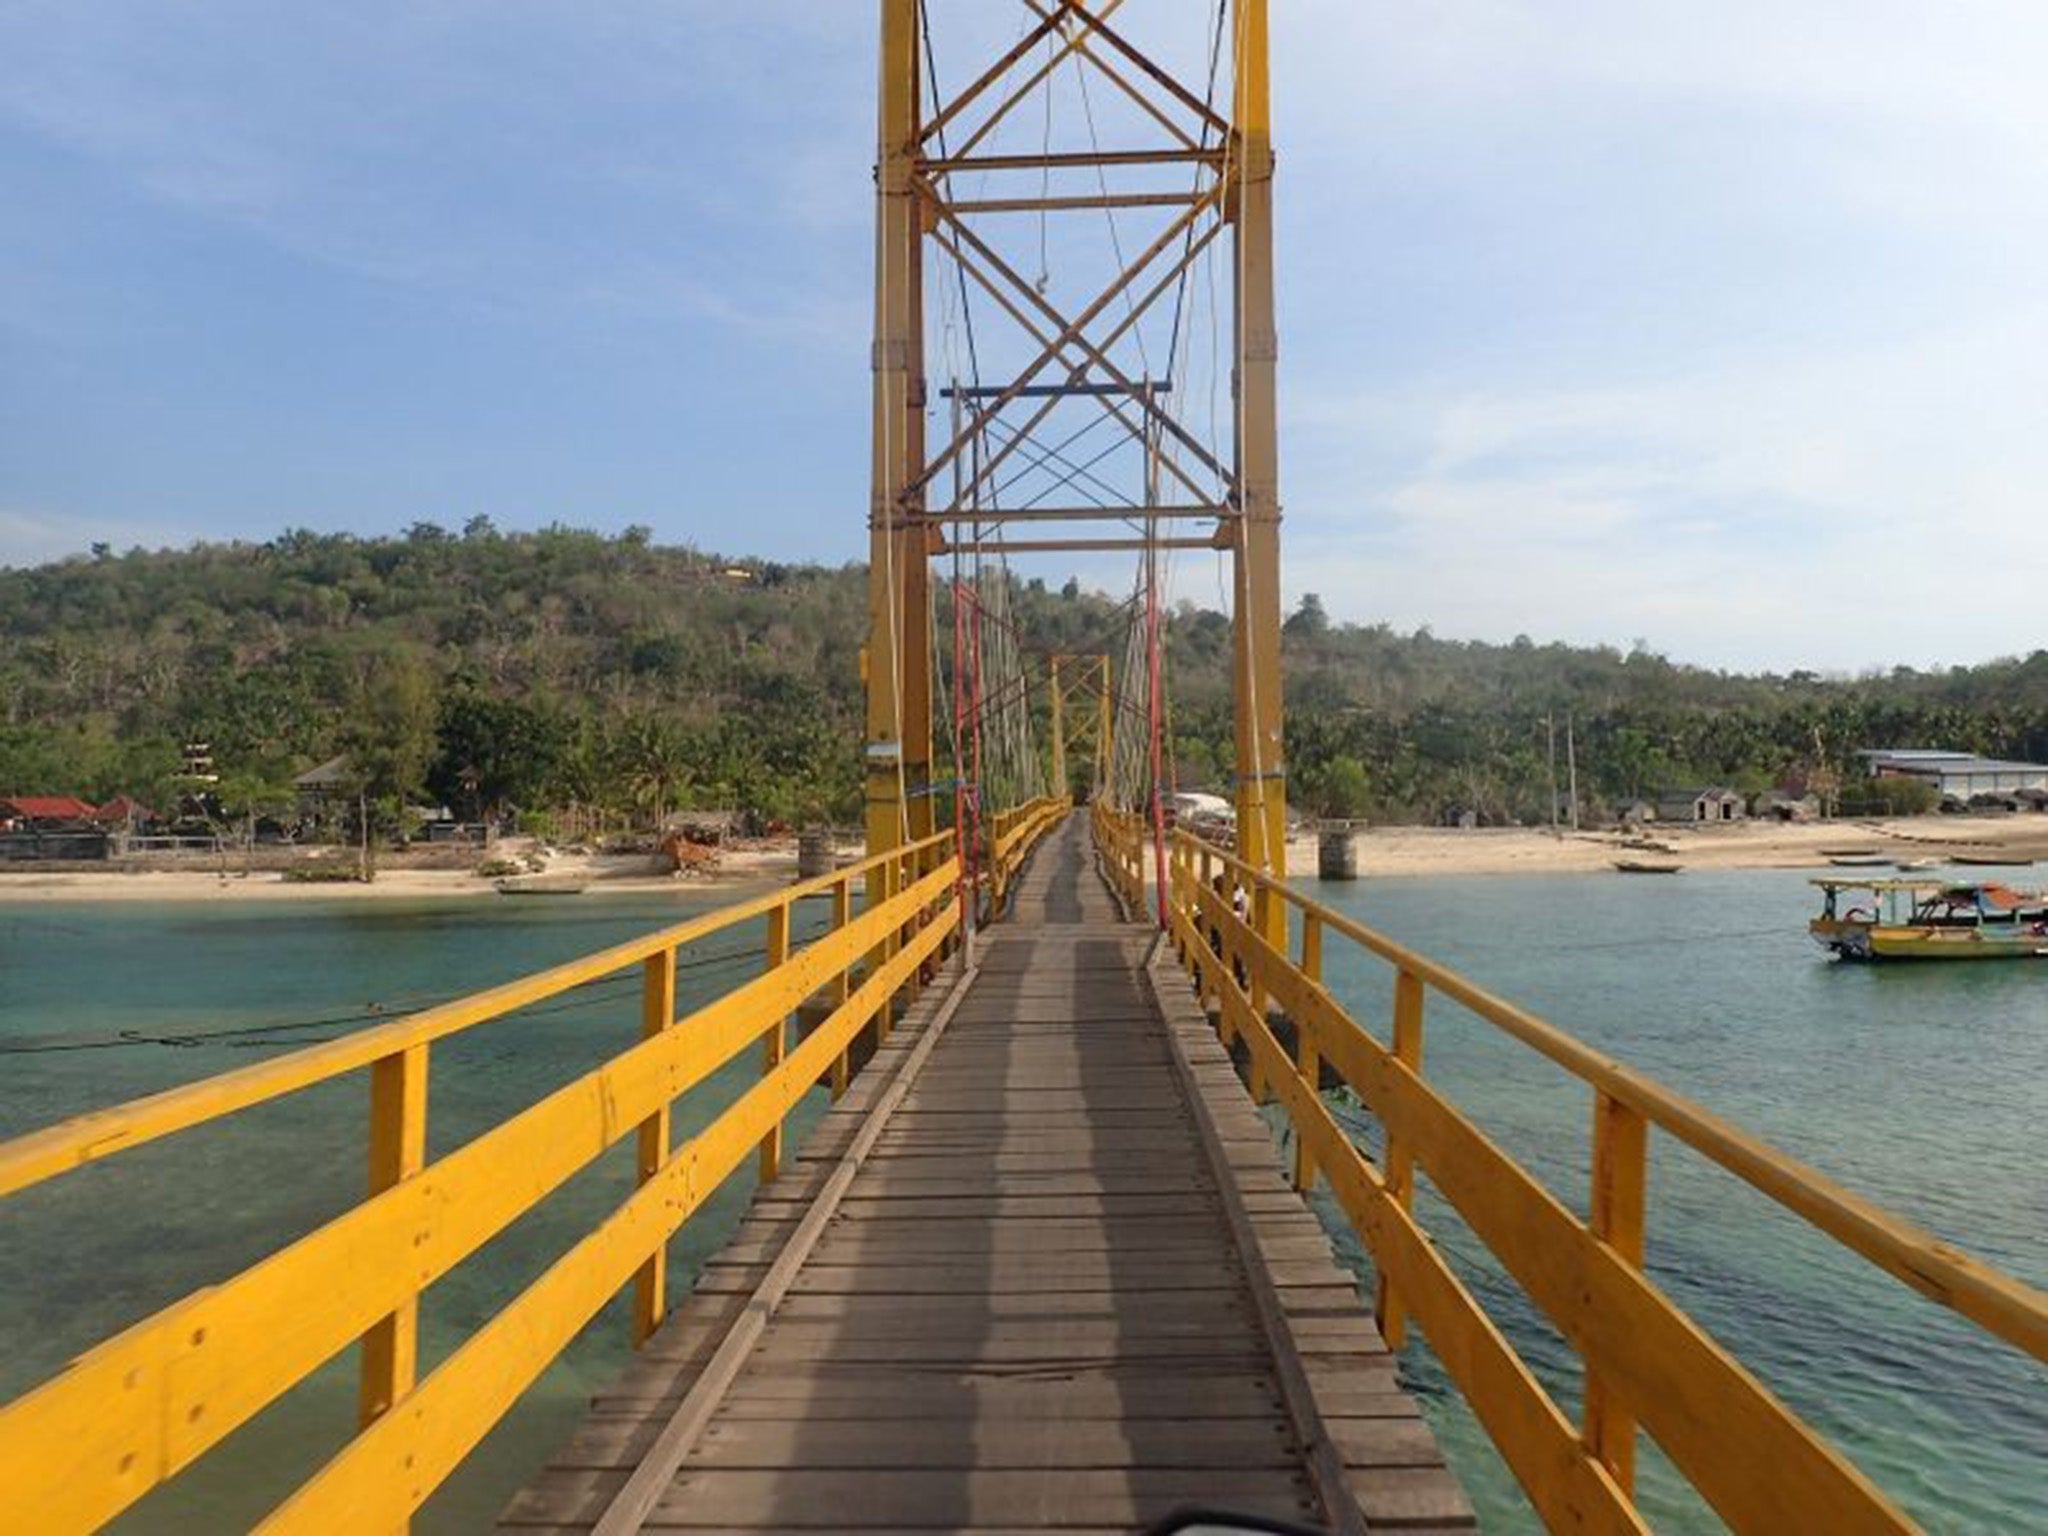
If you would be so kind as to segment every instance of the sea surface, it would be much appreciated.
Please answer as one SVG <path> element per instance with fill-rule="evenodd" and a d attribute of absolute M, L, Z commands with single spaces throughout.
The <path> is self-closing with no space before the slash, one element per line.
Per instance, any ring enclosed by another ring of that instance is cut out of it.
<path fill-rule="evenodd" d="M 1818 898 L 1801 871 L 1691 872 L 1664 878 L 1594 875 L 1415 878 L 1305 884 L 1316 897 L 1480 982 L 1939 1237 L 2037 1286 L 2048 1286 L 2048 962 L 1862 967 L 1829 962 L 1803 933 Z M 1668 1136 L 1651 1134 L 1647 1261 L 1654 1279 L 1708 1331 L 1930 1530 L 1950 1532 L 2048 1531 L 2048 1369 L 1906 1288 Z M 1432 996 L 1425 1017 L 1425 1074 L 1569 1207 L 1584 1216 L 1590 1170 L 1591 1091 L 1465 1010 Z M 1581 1391 L 1574 1354 L 1425 1181 L 1417 1195 L 1424 1224 L 1545 1385 L 1575 1419 Z M 1490 1531 L 1535 1531 L 1539 1523 L 1423 1341 L 1410 1342 L 1401 1361 Z M 1388 1040 L 1393 976 L 1383 963 L 1330 938 L 1325 975 L 1362 1024 Z M 1688 1532 L 1724 1529 L 1653 1448 L 1646 1449 L 1638 1494 L 1654 1529 Z M 1339 1246 L 1362 1275 L 1371 1267 L 1348 1237 Z M 1320 1196 L 1325 1223 L 1342 1228 L 1334 1202 Z M 1376 1146 L 1374 1127 L 1359 1115 L 1360 1140 Z"/>
<path fill-rule="evenodd" d="M 2048 965 L 1849 968 L 1827 962 L 1803 936 L 1812 892 L 1797 872 L 1690 873 L 1659 881 L 1600 875 L 1413 878 L 1315 886 L 1315 895 L 1478 979 L 1935 1233 L 2039 1286 L 2048 1279 Z M 253 1061 L 682 920 L 730 892 L 565 900 L 0 906 L 0 1136 Z M 1649 1263 L 1653 1276 L 1724 1344 L 1933 1531 L 2048 1530 L 2048 1372 L 1860 1261 L 1661 1135 L 1651 1148 Z M 160 1142 L 0 1202 L 0 1401 L 33 1386 L 93 1343 L 328 1220 L 360 1195 L 367 1093 L 361 1074 Z M 430 1153 L 454 1148 L 637 1038 L 637 979 L 628 976 L 435 1045 L 430 1083 Z M 1591 1101 L 1582 1085 L 1458 1009 L 1431 1000 L 1427 1075 L 1574 1209 L 1585 1209 Z M 128 1515 L 120 1530 L 162 1532 L 243 1527 L 273 1505 L 348 1437 L 354 1420 L 354 1359 L 349 1351 Z M 627 1359 L 627 1319 L 617 1302 L 601 1315 L 421 1515 L 426 1533 L 485 1528 L 520 1480 L 574 1427 L 586 1398 Z M 426 1294 L 422 1316 L 423 1371 L 511 1298 L 632 1186 L 630 1138 Z M 1420 1209 L 1454 1263 L 1569 1412 L 1579 1390 L 1571 1353 L 1425 1184 Z M 1419 1338 L 1402 1363 L 1492 1532 L 1536 1528 L 1511 1479 Z M 685 954 L 683 1008 L 724 991 L 758 965 L 759 923 Z M 1392 981 L 1383 967 L 1331 939 L 1326 974 L 1365 1025 L 1384 1035 Z M 672 1249 L 678 1289 L 737 1221 L 752 1188 L 749 1167 L 687 1226 Z M 1652 1452 L 1641 1494 L 1658 1529 L 1720 1528 Z M 755 1078 L 752 1052 L 684 1101 L 677 1136 L 705 1123 Z"/>
<path fill-rule="evenodd" d="M 646 934 L 748 894 L 730 889 L 552 900 L 473 899 L 0 905 L 0 1139 L 82 1112 L 234 1068 Z M 85 1348 L 198 1288 L 222 1279 L 345 1210 L 364 1188 L 367 1074 L 359 1073 L 152 1144 L 0 1201 L 0 1402 L 44 1380 Z M 635 1042 L 639 1032 L 638 970 L 434 1044 L 429 1066 L 429 1157 L 443 1155 Z M 115 1530 L 165 1533 L 245 1529 L 305 1479 L 352 1434 L 356 1352 L 350 1349 L 127 1514 Z M 511 1493 L 576 1426 L 590 1395 L 630 1358 L 627 1309 L 615 1299 L 423 1510 L 414 1529 L 427 1534 L 487 1530 Z M 426 1292 L 421 1306 L 420 1367 L 423 1376 L 631 1192 L 634 1146 L 630 1136 Z M 679 1013 L 759 971 L 763 923 L 758 920 L 685 949 L 679 959 Z M 676 1296 L 737 1223 L 755 1184 L 751 1159 L 671 1243 L 672 1294 Z M 679 1102 L 671 1134 L 680 1143 L 759 1077 L 752 1049 Z M 806 1128 L 825 1107 L 821 1091 L 802 1104 L 792 1125 Z M 799 940 L 823 923 L 817 905 L 796 927 Z"/>

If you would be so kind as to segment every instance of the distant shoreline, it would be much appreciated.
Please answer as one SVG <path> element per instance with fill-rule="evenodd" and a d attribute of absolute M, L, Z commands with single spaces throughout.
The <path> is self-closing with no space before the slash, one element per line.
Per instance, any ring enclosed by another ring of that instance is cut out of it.
<path fill-rule="evenodd" d="M 380 867 L 373 882 L 290 882 L 277 870 L 222 871 L 216 866 L 154 870 L 71 872 L 0 870 L 0 903 L 101 902 L 392 901 L 414 899 L 501 899 L 492 877 L 476 875 L 472 869 Z M 793 879 L 797 865 L 794 843 L 787 846 L 726 852 L 716 870 L 679 877 L 651 872 L 649 856 L 557 857 L 546 866 L 548 879 L 577 878 L 588 880 L 587 895 L 680 895 Z"/>
<path fill-rule="evenodd" d="M 1392 826 L 1363 828 L 1356 834 L 1359 877 L 1541 873 L 1611 873 L 1617 859 L 1663 860 L 1698 869 L 1833 869 L 1827 850 L 1856 849 L 1898 859 L 1942 858 L 1954 852 L 2048 860 L 2048 816 L 2019 814 L 2007 816 L 1928 816 L 1796 823 L 1754 820 L 1702 825 L 1651 823 L 1628 835 L 1611 830 L 1553 833 L 1547 828 L 1495 828 L 1466 830 Z M 1311 834 L 1290 839 L 1287 867 L 1296 878 L 1314 879 L 1317 839 Z M 1670 851 L 1626 847 L 1624 836 L 1666 845 Z M 1875 866 L 1860 873 L 1885 877 L 1896 872 Z M 1985 878 L 2001 878 L 1997 868 L 1985 868 Z M 2010 872 L 2024 883 L 2024 870 Z"/>
<path fill-rule="evenodd" d="M 2001 817 L 1941 816 L 1797 823 L 1753 821 L 1697 826 L 1655 823 L 1628 835 L 1667 845 L 1670 852 L 1626 847 L 1621 833 L 1608 830 L 1553 835 L 1546 827 L 1459 829 L 1404 826 L 1364 826 L 1356 833 L 1359 878 L 1611 873 L 1617 859 L 1666 860 L 1700 870 L 1831 869 L 1827 849 L 1862 849 L 1893 858 L 1941 858 L 1948 853 L 1999 854 L 2048 862 L 2048 816 L 2021 814 Z M 294 883 L 274 871 L 221 874 L 218 868 L 73 872 L 0 870 L 0 905 L 63 902 L 391 901 L 429 899 L 499 899 L 492 880 L 464 869 L 385 866 L 372 883 Z M 795 878 L 795 846 L 791 843 L 726 852 L 715 872 L 680 878 L 649 872 L 645 856 L 558 856 L 547 866 L 548 877 L 587 879 L 587 896 L 626 896 L 710 892 Z M 1295 879 L 1314 881 L 1317 865 L 1317 838 L 1311 832 L 1290 838 L 1287 865 Z M 1983 877 L 2029 884 L 2027 870 L 1986 867 Z M 1895 871 L 1875 866 L 1859 872 L 1884 878 Z"/>

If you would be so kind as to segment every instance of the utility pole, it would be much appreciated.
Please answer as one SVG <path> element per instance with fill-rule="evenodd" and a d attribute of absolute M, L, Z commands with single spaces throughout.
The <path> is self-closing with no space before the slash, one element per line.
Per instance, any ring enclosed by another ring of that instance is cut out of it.
<path fill-rule="evenodd" d="M 1553 714 L 1546 714 L 1545 720 L 1548 746 L 1549 813 L 1550 827 L 1554 838 L 1559 836 L 1556 734 Z"/>
<path fill-rule="evenodd" d="M 1580 807 L 1575 755 L 1574 714 L 1568 710 L 1566 742 L 1570 807 L 1570 826 L 1575 833 L 1580 830 Z"/>

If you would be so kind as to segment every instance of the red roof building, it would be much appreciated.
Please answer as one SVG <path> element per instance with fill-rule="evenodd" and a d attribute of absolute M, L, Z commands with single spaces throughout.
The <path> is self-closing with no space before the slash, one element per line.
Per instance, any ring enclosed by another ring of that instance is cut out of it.
<path fill-rule="evenodd" d="M 157 820 L 157 813 L 150 808 L 126 794 L 119 794 L 101 805 L 93 813 L 94 819 L 102 823 L 140 824 Z"/>
<path fill-rule="evenodd" d="M 16 796 L 0 799 L 0 818 L 21 820 L 35 823 L 54 822 L 80 822 L 92 820 L 96 809 L 88 802 L 72 796 Z"/>

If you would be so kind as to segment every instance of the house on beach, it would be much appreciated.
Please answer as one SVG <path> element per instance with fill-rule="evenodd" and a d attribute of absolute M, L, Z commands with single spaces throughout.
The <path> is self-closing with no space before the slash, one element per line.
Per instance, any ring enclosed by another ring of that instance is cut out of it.
<path fill-rule="evenodd" d="M 1784 822 L 1805 822 L 1819 819 L 1821 815 L 1821 804 L 1818 796 L 1812 793 L 1796 794 L 1781 790 L 1768 790 L 1759 794 L 1751 804 L 1750 813 L 1754 818 Z"/>
<path fill-rule="evenodd" d="M 103 860 L 109 855 L 108 831 L 96 820 L 96 809 L 90 802 L 74 796 L 25 795 L 0 799 L 0 860 Z"/>
<path fill-rule="evenodd" d="M 112 830 L 135 833 L 160 822 L 159 813 L 127 794 L 118 794 L 95 809 L 93 818 L 98 824 Z"/>
<path fill-rule="evenodd" d="M 1706 788 L 1671 791 L 1659 795 L 1656 804 L 1657 820 L 1666 822 L 1717 823 L 1745 820 L 1748 815 L 1744 797 L 1730 788 L 1715 786 Z"/>
<path fill-rule="evenodd" d="M 0 799 L 0 832 L 92 831 L 96 818 L 96 808 L 89 802 L 72 795 L 27 795 Z"/>

